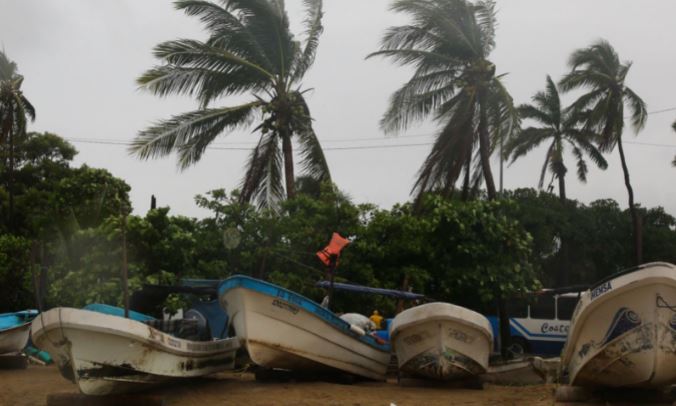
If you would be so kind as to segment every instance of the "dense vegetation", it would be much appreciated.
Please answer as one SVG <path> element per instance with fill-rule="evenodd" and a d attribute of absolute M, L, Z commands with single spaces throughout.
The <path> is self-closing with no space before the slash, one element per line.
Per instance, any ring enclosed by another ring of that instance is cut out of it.
<path fill-rule="evenodd" d="M 319 301 L 324 294 L 314 283 L 327 275 L 315 255 L 335 231 L 353 239 L 340 261 L 336 279 L 365 285 L 409 290 L 488 312 L 501 299 L 547 287 L 588 284 L 640 261 L 676 261 L 676 219 L 661 208 L 643 208 L 635 203 L 622 147 L 624 104 L 628 104 L 633 126 L 638 130 L 646 123 L 645 104 L 624 82 L 631 64 L 621 62 L 610 44 L 602 41 L 573 53 L 570 73 L 557 85 L 548 77 L 546 90 L 535 95 L 532 104 L 516 107 L 489 57 L 495 45 L 496 12 L 492 1 L 436 0 L 395 0 L 393 9 L 411 16 L 414 23 L 388 29 L 376 54 L 415 68 L 414 76 L 395 93 L 382 122 L 384 131 L 403 129 L 422 118 L 434 118 L 439 125 L 438 137 L 413 186 L 413 200 L 388 209 L 353 202 L 332 182 L 304 97 L 303 76 L 312 65 L 322 30 L 322 2 L 306 0 L 303 42 L 293 38 L 282 2 L 267 0 L 236 0 L 224 6 L 209 1 L 183 0 L 176 7 L 204 22 L 207 40 L 174 40 L 158 45 L 155 52 L 161 63 L 138 79 L 144 88 L 158 95 L 187 94 L 197 97 L 199 109 L 173 117 L 139 133 L 132 151 L 143 159 L 177 152 L 182 167 L 196 163 L 215 137 L 258 120 L 259 144 L 252 152 L 240 190 L 212 190 L 194 200 L 212 214 L 201 219 L 173 215 L 168 207 L 151 209 L 143 215 L 130 215 L 129 185 L 102 169 L 72 165 L 78 150 L 56 134 L 28 132 L 27 126 L 37 113 L 21 90 L 23 80 L 16 65 L 0 54 L 0 312 L 30 307 L 79 306 L 93 302 L 121 304 L 122 247 L 128 251 L 129 284 L 133 291 L 146 283 L 172 284 L 185 277 L 221 279 L 239 272 L 281 284 Z M 572 151 L 580 181 L 588 176 L 586 157 L 604 170 L 607 165 L 603 155 L 618 146 L 629 196 L 629 210 L 622 210 L 616 201 L 601 199 L 586 205 L 571 199 L 565 192 L 565 150 Z M 559 182 L 559 196 L 533 189 L 497 192 L 488 159 L 502 142 L 514 160 L 546 141 L 549 145 L 540 177 L 540 190 L 548 170 Z M 366 312 L 375 307 L 391 316 L 398 304 L 386 298 L 336 293 L 336 310 Z M 231 107 L 212 106 L 221 96 L 250 94 L 251 102 Z M 589 91 L 568 107 L 562 107 L 559 92 L 579 88 Z M 305 176 L 295 176 L 293 141 Z"/>
<path fill-rule="evenodd" d="M 196 198 L 196 204 L 212 212 L 202 220 L 172 215 L 169 208 L 149 209 L 144 216 L 129 215 L 127 230 L 131 290 L 145 283 L 171 284 L 184 277 L 223 278 L 239 272 L 279 283 L 319 300 L 325 294 L 313 285 L 325 275 L 314 253 L 326 244 L 333 230 L 354 239 L 341 260 L 337 280 L 390 288 L 408 288 L 435 298 L 486 310 L 500 294 L 508 296 L 544 286 L 587 284 L 632 264 L 631 228 L 627 214 L 612 200 L 600 200 L 587 205 L 528 188 L 506 193 L 506 199 L 490 202 L 480 199 L 465 202 L 428 193 L 415 213 L 411 202 L 385 210 L 366 204 L 356 205 L 327 183 L 319 185 L 305 181 L 294 198 L 283 202 L 279 211 L 262 210 L 240 201 L 238 192 L 212 191 Z M 103 170 L 71 165 L 76 149 L 55 134 L 29 133 L 17 144 L 16 215 L 20 232 L 9 234 L 5 220 L 0 225 L 5 232 L 0 236 L 0 312 L 35 306 L 33 272 L 46 306 L 80 306 L 92 302 L 121 303 L 121 260 L 120 207 L 128 205 L 128 185 Z M 641 210 L 646 230 L 645 259 L 676 262 L 676 218 L 659 209 Z M 339 309 L 365 311 L 375 306 L 391 315 L 397 303 L 389 299 L 338 293 L 336 298 Z M 224 231 L 235 235 L 236 247 L 225 248 Z M 7 193 L 0 194 L 3 213 L 8 204 Z"/>

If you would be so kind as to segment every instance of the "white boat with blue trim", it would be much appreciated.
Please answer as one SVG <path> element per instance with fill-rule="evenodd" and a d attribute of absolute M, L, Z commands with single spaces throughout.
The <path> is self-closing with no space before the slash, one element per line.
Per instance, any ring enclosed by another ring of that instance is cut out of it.
<path fill-rule="evenodd" d="M 236 338 L 221 339 L 210 341 L 197 341 L 180 338 L 175 335 L 160 330 L 158 324 L 164 322 L 132 311 L 129 319 L 118 316 L 120 309 L 102 305 L 94 305 L 93 310 L 66 308 L 55 308 L 43 313 L 32 322 L 32 338 L 35 345 L 51 354 L 62 375 L 78 385 L 81 392 L 88 395 L 108 395 L 143 390 L 155 385 L 175 379 L 202 376 L 233 368 L 236 350 L 240 347 Z"/>
<path fill-rule="evenodd" d="M 261 367 L 301 372 L 341 372 L 381 381 L 385 379 L 390 357 L 390 346 L 378 342 L 375 338 L 360 331 L 310 299 L 273 284 L 245 276 L 234 276 L 222 282 L 219 288 L 219 298 L 222 307 L 228 314 L 229 320 L 253 362 Z"/>
<path fill-rule="evenodd" d="M 580 386 L 629 387 L 652 389 L 676 384 L 676 266 L 668 263 L 649 263 L 613 276 L 601 282 L 583 294 L 573 315 L 569 337 L 561 361 L 568 372 L 570 384 Z"/>
<path fill-rule="evenodd" d="M 29 337 L 32 319 L 39 313 L 35 310 L 26 310 L 17 312 L 0 314 L 0 355 L 9 354 L 16 354 L 21 352 L 27 344 Z"/>
<path fill-rule="evenodd" d="M 390 326 L 390 338 L 396 354 L 400 371 L 413 376 L 448 381 L 474 378 L 486 372 L 493 343 L 493 337 L 490 324 L 487 318 L 478 313 L 460 306 L 441 302 L 424 304 L 405 310 L 394 318 Z"/>

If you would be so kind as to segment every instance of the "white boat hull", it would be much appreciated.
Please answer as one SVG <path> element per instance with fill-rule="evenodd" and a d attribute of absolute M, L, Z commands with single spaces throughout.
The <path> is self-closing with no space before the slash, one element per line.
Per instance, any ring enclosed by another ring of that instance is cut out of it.
<path fill-rule="evenodd" d="M 358 338 L 336 328 L 325 320 L 300 306 L 286 300 L 283 294 L 287 292 L 280 288 L 281 295 L 275 297 L 242 287 L 236 287 L 220 295 L 221 304 L 227 313 L 237 335 L 247 350 L 252 361 L 259 366 L 272 369 L 281 369 L 302 372 L 333 372 L 337 370 L 376 380 L 385 380 L 386 373 L 390 357 L 389 351 L 366 344 Z"/>
<path fill-rule="evenodd" d="M 31 323 L 29 322 L 7 329 L 0 331 L 0 355 L 7 354 L 13 354 L 21 352 L 27 344 L 29 338 Z"/>
<path fill-rule="evenodd" d="M 676 267 L 670 264 L 657 263 L 644 265 L 640 270 L 620 276 L 584 293 L 573 317 L 569 339 L 563 355 L 563 362 L 568 371 L 571 384 L 581 386 L 659 388 L 676 383 L 676 302 Z"/>
<path fill-rule="evenodd" d="M 400 371 L 414 376 L 439 380 L 461 380 L 475 377 L 486 372 L 492 345 L 492 334 L 488 320 L 480 314 L 461 307 L 445 303 L 431 303 L 406 310 L 397 316 L 391 324 L 390 336 L 397 358 Z"/>
<path fill-rule="evenodd" d="M 32 334 L 34 344 L 52 355 L 63 376 L 78 384 L 82 393 L 90 395 L 104 395 L 142 390 L 152 385 L 179 378 L 197 377 L 233 368 L 235 355 L 239 343 L 235 338 L 205 342 L 183 340 L 162 332 L 137 321 L 90 311 L 66 308 L 55 308 L 40 315 L 33 321 Z"/>

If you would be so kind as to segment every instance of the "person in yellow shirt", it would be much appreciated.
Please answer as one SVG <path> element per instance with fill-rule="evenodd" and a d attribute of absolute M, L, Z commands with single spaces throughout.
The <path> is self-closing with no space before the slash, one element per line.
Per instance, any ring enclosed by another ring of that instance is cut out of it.
<path fill-rule="evenodd" d="M 383 318 L 384 317 L 380 316 L 378 311 L 376 310 L 374 310 L 372 315 L 368 318 L 372 321 L 373 321 L 376 326 L 377 331 L 378 330 L 382 328 L 381 325 Z"/>

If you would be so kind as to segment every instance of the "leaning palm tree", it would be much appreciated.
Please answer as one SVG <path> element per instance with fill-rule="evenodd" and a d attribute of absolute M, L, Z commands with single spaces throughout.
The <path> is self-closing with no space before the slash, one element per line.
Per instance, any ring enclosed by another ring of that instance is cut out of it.
<path fill-rule="evenodd" d="M 301 82 L 314 60 L 322 27 L 322 0 L 304 0 L 306 13 L 304 43 L 295 40 L 290 30 L 288 17 L 282 0 L 233 0 L 216 2 L 196 0 L 180 0 L 175 3 L 176 8 L 201 19 L 208 35 L 206 41 L 183 39 L 165 42 L 155 47 L 154 54 L 164 63 L 145 72 L 137 81 L 143 88 L 159 96 L 182 94 L 197 97 L 199 109 L 161 121 L 139 133 L 129 151 L 143 159 L 177 153 L 179 167 L 183 169 L 199 161 L 210 144 L 220 135 L 250 126 L 256 119 L 258 124 L 253 131 L 260 133 L 259 141 L 252 151 L 241 187 L 242 201 L 256 200 L 260 206 L 271 207 L 284 197 L 283 175 L 288 198 L 295 194 L 293 140 L 299 146 L 302 172 L 320 181 L 331 180 L 322 148 L 313 129 L 310 113 Z M 213 107 L 212 103 L 224 96 L 250 94 L 252 100 L 235 106 Z"/>
<path fill-rule="evenodd" d="M 418 202 L 425 192 L 434 191 L 446 194 L 453 190 L 460 175 L 464 172 L 463 191 L 464 198 L 469 187 L 474 153 L 478 149 L 479 169 L 474 173 L 481 173 L 484 179 L 489 199 L 495 199 L 497 193 L 490 165 L 490 156 L 495 146 L 491 139 L 504 130 L 518 127 L 519 118 L 511 97 L 496 74 L 496 67 L 488 58 L 494 46 L 496 20 L 495 5 L 492 0 L 482 0 L 472 3 L 465 0 L 396 0 L 391 7 L 393 11 L 408 13 L 412 18 L 412 24 L 390 27 L 382 39 L 380 50 L 369 55 L 389 57 L 397 64 L 413 66 L 415 70 L 411 79 L 391 96 L 390 105 L 381 122 L 381 126 L 387 133 L 404 129 L 412 122 L 432 116 L 441 128 L 430 153 L 419 171 L 413 190 Z M 508 320 L 504 301 L 500 299 L 500 333 L 504 356 L 510 340 Z"/>
<path fill-rule="evenodd" d="M 561 200 L 566 200 L 565 176 L 568 170 L 564 162 L 564 156 L 567 146 L 572 151 L 576 160 L 578 180 L 585 182 L 587 178 L 588 168 L 585 158 L 585 154 L 601 169 L 607 169 L 607 163 L 603 156 L 592 142 L 596 136 L 580 128 L 574 120 L 570 111 L 562 108 L 558 90 L 551 77 L 547 75 L 546 90 L 536 93 L 532 99 L 534 104 L 525 104 L 518 107 L 522 119 L 530 119 L 540 124 L 540 127 L 529 127 L 517 133 L 515 137 L 511 138 L 506 145 L 506 155 L 511 156 L 512 163 L 543 143 L 549 140 L 549 145 L 546 151 L 545 160 L 540 175 L 538 186 L 543 187 L 547 172 L 552 172 L 552 179 L 558 179 L 559 193 Z"/>
<path fill-rule="evenodd" d="M 625 105 L 630 109 L 632 126 L 637 134 L 644 127 L 647 119 L 646 103 L 624 83 L 632 63 L 628 62 L 621 62 L 617 53 L 607 41 L 601 40 L 588 47 L 574 51 L 569 60 L 570 72 L 560 81 L 560 87 L 563 91 L 584 88 L 589 91 L 578 98 L 571 107 L 586 129 L 600 135 L 599 149 L 604 152 L 611 152 L 617 145 L 624 174 L 624 180 L 628 193 L 629 207 L 633 224 L 635 259 L 638 265 L 642 262 L 641 220 L 634 202 L 634 194 L 630 178 L 622 141 Z"/>
<path fill-rule="evenodd" d="M 389 57 L 398 64 L 414 66 L 415 71 L 411 79 L 392 95 L 389 107 L 381 121 L 381 126 L 385 132 L 394 132 L 407 128 L 411 123 L 431 116 L 438 122 L 441 128 L 430 153 L 420 169 L 413 191 L 418 198 L 427 191 L 447 192 L 453 189 L 461 173 L 465 172 L 463 190 L 469 185 L 469 174 L 472 169 L 473 153 L 478 148 L 478 160 L 489 198 L 496 198 L 495 184 L 490 166 L 490 156 L 494 147 L 490 137 L 503 128 L 517 128 L 518 116 L 511 97 L 496 74 L 496 67 L 488 58 L 495 45 L 494 41 L 496 20 L 494 2 L 489 0 L 473 3 L 463 0 L 397 0 L 390 8 L 395 11 L 408 13 L 413 19 L 412 24 L 392 27 L 383 36 L 380 50 L 369 55 Z"/>
<path fill-rule="evenodd" d="M 25 134 L 28 119 L 35 121 L 35 109 L 24 95 L 21 89 L 24 78 L 18 72 L 17 65 L 6 56 L 4 52 L 0 52 L 0 147 L 3 152 L 3 164 L 7 172 L 7 188 L 9 197 L 8 218 L 8 224 L 13 228 L 14 196 L 14 176 L 15 156 L 14 145 L 17 137 Z"/>

